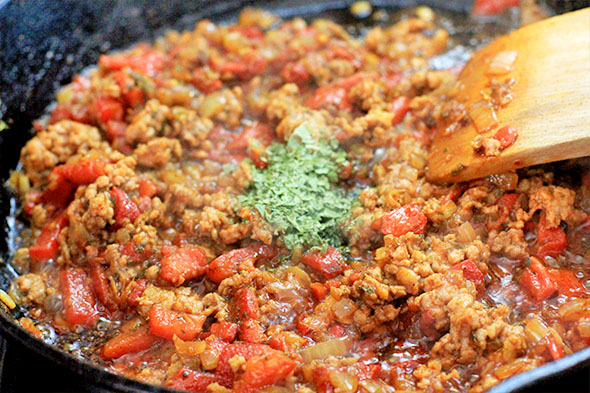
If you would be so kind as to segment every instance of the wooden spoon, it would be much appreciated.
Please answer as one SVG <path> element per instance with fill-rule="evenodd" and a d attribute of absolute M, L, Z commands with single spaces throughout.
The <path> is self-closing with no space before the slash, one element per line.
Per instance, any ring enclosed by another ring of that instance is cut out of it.
<path fill-rule="evenodd" d="M 449 120 L 438 128 L 429 154 L 426 175 L 429 180 L 437 182 L 457 182 L 515 170 L 527 166 L 590 155 L 590 7 L 582 10 L 554 17 L 529 25 L 497 39 L 475 53 L 460 73 L 458 86 L 449 94 L 459 104 L 457 112 L 450 111 Z M 504 86 L 514 83 L 507 90 L 514 98 L 506 105 L 497 105 L 502 99 L 490 100 L 492 78 Z M 517 139 L 510 145 L 510 133 L 516 131 Z M 467 116 L 453 115 L 461 112 L 461 104 Z M 501 141 L 505 148 L 497 155 L 491 155 L 503 147 Z M 473 146 L 473 141 L 479 137 L 480 141 Z M 485 146 L 489 146 L 487 156 Z"/>

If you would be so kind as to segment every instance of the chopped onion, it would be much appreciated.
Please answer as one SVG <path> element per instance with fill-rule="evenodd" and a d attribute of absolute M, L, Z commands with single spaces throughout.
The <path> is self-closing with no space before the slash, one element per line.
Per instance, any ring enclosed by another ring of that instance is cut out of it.
<path fill-rule="evenodd" d="M 563 321 L 568 322 L 573 322 L 578 320 L 584 317 L 590 316 L 590 299 L 575 299 L 561 305 L 558 311 L 558 313 Z"/>
<path fill-rule="evenodd" d="M 356 376 L 346 372 L 340 371 L 334 369 L 329 372 L 329 378 L 330 382 L 334 387 L 336 392 L 349 393 L 353 393 L 357 391 L 358 387 L 358 379 Z"/>
<path fill-rule="evenodd" d="M 207 345 L 204 341 L 184 341 L 175 335 L 174 334 L 173 340 L 177 353 L 181 355 L 190 356 L 196 356 L 200 354 L 205 350 Z"/>
<path fill-rule="evenodd" d="M 518 54 L 518 52 L 514 51 L 503 51 L 498 53 L 491 61 L 489 65 L 487 73 L 493 75 L 502 75 L 507 73 L 511 71 Z"/>
<path fill-rule="evenodd" d="M 345 324 L 351 324 L 353 321 L 353 314 L 358 308 L 355 302 L 348 298 L 343 298 L 335 303 L 331 306 L 335 319 L 339 322 Z"/>
<path fill-rule="evenodd" d="M 543 322 L 540 321 L 536 318 L 532 318 L 527 320 L 525 324 L 525 335 L 529 342 L 533 343 L 537 343 L 549 334 L 549 330 L 548 329 Z"/>
<path fill-rule="evenodd" d="M 579 335 L 584 338 L 590 338 L 590 320 L 584 319 L 578 322 L 577 328 Z"/>
<path fill-rule="evenodd" d="M 15 302 L 10 295 L 3 290 L 0 289 L 0 299 L 8 308 L 12 310 L 13 309 L 16 307 L 16 303 Z"/>
<path fill-rule="evenodd" d="M 343 356 L 348 353 L 352 346 L 352 341 L 347 338 L 343 339 L 336 339 L 323 342 L 314 345 L 304 349 L 300 353 L 304 362 L 308 363 L 316 359 L 324 359 L 330 356 Z"/>
<path fill-rule="evenodd" d="M 473 123 L 475 128 L 478 133 L 484 133 L 496 126 L 498 122 L 495 111 L 493 109 L 487 102 L 481 100 L 471 105 L 471 106 L 468 112 L 470 118 Z"/>
<path fill-rule="evenodd" d="M 466 222 L 457 228 L 457 232 L 456 237 L 458 241 L 464 244 L 466 244 L 470 243 L 476 239 L 477 235 L 470 222 Z"/>
<path fill-rule="evenodd" d="M 492 183 L 505 190 L 515 190 L 518 183 L 518 175 L 514 172 L 508 172 L 506 173 L 498 174 L 489 176 L 488 178 Z"/>
<path fill-rule="evenodd" d="M 219 354 L 214 349 L 210 348 L 205 350 L 201 353 L 199 355 L 202 367 L 206 370 L 212 370 L 216 368 L 218 363 L 219 358 Z"/>
<path fill-rule="evenodd" d="M 203 117 L 209 118 L 221 112 L 223 108 L 226 103 L 226 98 L 223 92 L 218 91 L 207 95 L 201 104 L 199 108 L 199 114 Z"/>

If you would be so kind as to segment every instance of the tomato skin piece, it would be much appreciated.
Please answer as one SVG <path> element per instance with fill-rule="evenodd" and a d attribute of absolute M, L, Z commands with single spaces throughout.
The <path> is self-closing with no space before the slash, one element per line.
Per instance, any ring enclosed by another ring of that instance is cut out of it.
<path fill-rule="evenodd" d="M 68 225 L 68 219 L 64 212 L 54 220 L 47 224 L 42 228 L 40 236 L 36 240 L 34 244 L 29 249 L 29 257 L 33 263 L 38 263 L 57 258 L 59 250 L 58 238 L 61 231 L 64 227 Z"/>
<path fill-rule="evenodd" d="M 559 295 L 574 297 L 583 295 L 586 293 L 586 289 L 580 280 L 578 279 L 573 271 L 561 268 L 559 269 L 549 269 L 549 272 L 556 284 Z"/>
<path fill-rule="evenodd" d="M 220 322 L 213 323 L 210 328 L 210 333 L 215 336 L 226 342 L 230 343 L 234 341 L 238 333 L 239 327 L 237 324 L 226 321 L 218 321 Z"/>
<path fill-rule="evenodd" d="M 533 257 L 531 260 L 531 265 L 523 273 L 519 281 L 521 285 L 535 300 L 540 301 L 547 299 L 553 295 L 558 289 L 555 282 L 544 265 L 537 259 Z"/>
<path fill-rule="evenodd" d="M 148 327 L 144 325 L 132 331 L 120 331 L 119 334 L 108 341 L 103 347 L 100 354 L 103 360 L 107 360 L 116 359 L 126 354 L 139 352 L 150 348 L 161 341 L 161 339 L 152 335 L 148 331 Z"/>
<path fill-rule="evenodd" d="M 473 282 L 477 286 L 484 285 L 484 275 L 474 262 L 468 259 L 453 266 L 452 269 L 457 270 L 461 270 L 465 279 Z"/>
<path fill-rule="evenodd" d="M 80 123 L 89 124 L 93 123 L 90 114 L 87 106 L 73 106 L 70 104 L 58 104 L 53 111 L 50 118 L 49 123 L 53 124 L 61 120 L 73 120 Z"/>
<path fill-rule="evenodd" d="M 414 202 L 385 214 L 381 219 L 381 232 L 385 235 L 401 236 L 409 232 L 412 232 L 418 234 L 424 234 L 426 229 L 427 217 L 422 212 L 418 204 Z"/>
<path fill-rule="evenodd" d="M 136 71 L 152 76 L 163 69 L 166 63 L 166 59 L 164 55 L 157 50 L 149 49 L 149 47 L 140 45 L 139 47 L 143 49 L 143 53 L 131 55 L 101 55 L 99 59 L 99 67 L 111 71 L 117 71 L 126 68 L 130 68 Z"/>
<path fill-rule="evenodd" d="M 302 85 L 309 81 L 310 76 L 306 68 L 299 62 L 290 62 L 285 65 L 282 69 L 280 73 L 281 77 L 285 83 L 294 83 L 298 85 Z"/>
<path fill-rule="evenodd" d="M 514 144 L 518 136 L 518 131 L 514 127 L 506 126 L 499 129 L 495 134 L 495 135 L 492 137 L 500 142 L 500 150 L 503 150 Z"/>
<path fill-rule="evenodd" d="M 556 258 L 564 251 L 567 245 L 567 240 L 565 232 L 560 227 L 552 228 L 546 228 L 539 226 L 537 237 L 537 251 L 536 253 L 537 257 L 542 258 L 549 256 Z"/>
<path fill-rule="evenodd" d="M 277 256 L 277 251 L 275 247 L 267 245 L 253 245 L 244 248 L 232 250 L 223 254 L 215 259 L 207 266 L 206 273 L 207 277 L 212 281 L 219 283 L 225 279 L 237 273 L 239 266 L 248 259 L 252 259 L 253 264 L 262 258 L 271 259 Z"/>
<path fill-rule="evenodd" d="M 105 124 L 111 121 L 122 121 L 124 114 L 124 109 L 122 104 L 116 99 L 111 97 L 99 96 L 94 101 L 95 118 L 99 123 Z"/>
<path fill-rule="evenodd" d="M 108 281 L 103 267 L 99 265 L 92 268 L 90 273 L 92 281 L 94 291 L 99 301 L 110 311 L 116 311 L 118 307 L 113 295 L 110 289 Z"/>
<path fill-rule="evenodd" d="M 551 334 L 548 334 L 545 339 L 547 343 L 547 348 L 553 360 L 557 360 L 563 357 L 564 353 L 563 346 L 559 345 Z"/>
<path fill-rule="evenodd" d="M 200 247 L 190 245 L 174 249 L 167 248 L 163 249 L 163 257 L 161 260 L 161 267 L 159 273 L 161 278 L 177 286 L 188 280 L 201 276 L 204 272 L 207 265 L 206 255 Z"/>
<path fill-rule="evenodd" d="M 72 325 L 81 325 L 91 327 L 95 323 L 98 318 L 98 312 L 96 308 L 96 299 L 87 273 L 82 268 L 64 269 L 60 274 L 60 286 L 63 298 L 63 311 L 65 320 Z"/>
<path fill-rule="evenodd" d="M 344 260 L 339 250 L 333 247 L 329 246 L 326 252 L 322 253 L 318 250 L 311 251 L 301 256 L 301 262 L 317 271 L 326 279 L 331 279 L 341 274 L 348 266 Z"/>
<path fill-rule="evenodd" d="M 310 285 L 310 287 L 313 295 L 316 300 L 316 301 L 321 302 L 327 295 L 329 291 L 323 283 L 317 282 L 315 282 Z"/>
<path fill-rule="evenodd" d="M 398 124 L 402 122 L 406 115 L 410 110 L 410 99 L 404 96 L 401 96 L 394 99 L 390 106 L 390 110 L 394 115 L 392 121 L 392 125 Z"/>
<path fill-rule="evenodd" d="M 235 308 L 237 312 L 237 318 L 243 321 L 250 319 L 254 319 L 255 320 L 259 318 L 260 312 L 257 298 L 255 292 L 252 288 L 243 288 L 238 290 L 234 296 L 235 302 Z"/>
<path fill-rule="evenodd" d="M 166 383 L 166 387 L 186 391 L 202 393 L 207 391 L 207 385 L 217 382 L 217 378 L 215 374 L 197 371 L 191 369 L 186 367 L 183 367 L 176 372 Z"/>
<path fill-rule="evenodd" d="M 304 105 L 312 109 L 317 110 L 330 106 L 335 106 L 338 110 L 345 111 L 352 111 L 352 105 L 348 98 L 348 93 L 346 89 L 342 87 L 333 85 L 324 85 L 316 89 L 313 94 L 304 101 Z"/>
<path fill-rule="evenodd" d="M 144 279 L 140 279 L 134 282 L 136 283 L 136 284 L 129 294 L 127 300 L 127 304 L 132 306 L 134 307 L 138 305 L 139 303 L 138 299 L 142 296 L 143 293 L 147 287 L 148 282 Z"/>
<path fill-rule="evenodd" d="M 117 187 L 113 187 L 110 192 L 113 199 L 115 203 L 115 213 L 114 215 L 116 226 L 120 227 L 126 223 L 124 222 L 128 219 L 132 224 L 140 213 L 138 207 L 128 196 L 125 192 Z"/>
<path fill-rule="evenodd" d="M 173 311 L 165 308 L 160 305 L 156 304 L 149 310 L 149 332 L 153 335 L 171 340 L 174 335 L 185 341 L 192 341 L 201 333 L 203 324 L 206 318 L 206 315 L 194 315 L 182 312 Z"/>
<path fill-rule="evenodd" d="M 263 328 L 256 320 L 252 319 L 246 319 L 242 324 L 240 328 L 240 340 L 251 343 L 263 343 L 266 339 Z"/>
<path fill-rule="evenodd" d="M 105 163 L 100 160 L 91 160 L 87 162 L 71 164 L 66 164 L 55 167 L 54 170 L 58 176 L 63 176 L 68 181 L 76 185 L 85 185 L 93 183 L 99 177 L 105 174 Z"/>
<path fill-rule="evenodd" d="M 475 0 L 471 13 L 476 16 L 491 15 L 502 13 L 511 7 L 518 6 L 521 0 Z"/>
<path fill-rule="evenodd" d="M 234 392 L 239 393 L 254 393 L 267 386 L 276 384 L 282 381 L 292 372 L 296 365 L 295 361 L 286 355 L 277 351 L 274 351 L 266 356 L 250 358 L 246 363 L 244 374 L 235 384 L 234 388 Z"/>
<path fill-rule="evenodd" d="M 158 189 L 156 185 L 149 181 L 145 180 L 140 180 L 139 183 L 139 193 L 141 197 L 147 197 L 151 198 L 157 194 Z"/>

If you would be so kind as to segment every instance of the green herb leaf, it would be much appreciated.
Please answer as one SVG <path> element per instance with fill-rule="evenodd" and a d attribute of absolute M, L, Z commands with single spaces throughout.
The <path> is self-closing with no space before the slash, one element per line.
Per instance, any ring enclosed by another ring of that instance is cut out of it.
<path fill-rule="evenodd" d="M 337 149 L 337 141 L 329 142 L 323 139 L 317 141 L 313 139 L 312 134 L 306 125 L 300 125 L 292 134 L 286 144 L 275 143 L 267 148 L 268 160 L 269 164 L 267 169 L 253 169 L 253 180 L 247 193 L 238 198 L 242 205 L 255 208 L 268 223 L 275 228 L 275 234 L 280 235 L 282 241 L 288 249 L 292 250 L 296 246 L 308 247 L 325 245 L 340 246 L 344 244 L 340 225 L 349 215 L 354 198 L 337 185 L 339 170 L 348 165 L 345 152 Z"/>

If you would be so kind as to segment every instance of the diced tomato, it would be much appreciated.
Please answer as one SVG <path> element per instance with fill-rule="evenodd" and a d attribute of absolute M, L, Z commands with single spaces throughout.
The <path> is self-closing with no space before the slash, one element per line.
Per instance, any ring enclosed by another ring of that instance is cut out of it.
<path fill-rule="evenodd" d="M 144 261 L 152 255 L 152 251 L 147 249 L 132 242 L 128 242 L 119 246 L 119 252 L 127 257 L 128 262 L 133 263 L 139 263 Z"/>
<path fill-rule="evenodd" d="M 306 68 L 299 62 L 290 62 L 285 65 L 282 69 L 280 73 L 282 78 L 285 83 L 294 83 L 298 85 L 302 85 L 309 81 L 310 76 Z"/>
<path fill-rule="evenodd" d="M 125 192 L 117 187 L 113 187 L 111 190 L 111 197 L 113 198 L 115 207 L 114 206 L 115 213 L 114 215 L 116 226 L 120 227 L 124 225 L 127 220 L 132 223 L 133 223 L 140 213 L 138 207 L 128 196 Z"/>
<path fill-rule="evenodd" d="M 558 289 L 556 284 L 552 277 L 547 270 L 547 269 L 537 258 L 531 258 L 531 266 L 525 270 L 522 275 L 519 282 L 528 293 L 535 299 L 539 301 L 547 299 L 555 293 Z"/>
<path fill-rule="evenodd" d="M 58 176 L 62 176 L 67 180 L 76 185 L 85 185 L 93 183 L 99 177 L 105 174 L 105 163 L 100 160 L 92 160 L 82 163 L 66 164 L 57 166 L 51 171 L 57 173 Z"/>
<path fill-rule="evenodd" d="M 248 360 L 251 358 L 263 355 L 274 351 L 271 347 L 265 344 L 239 343 L 233 343 L 225 346 L 221 352 L 218 360 L 218 364 L 216 374 L 218 376 L 220 384 L 228 388 L 232 388 L 234 383 L 234 372 L 229 362 L 229 360 L 235 356 L 241 356 Z"/>
<path fill-rule="evenodd" d="M 72 325 L 82 325 L 90 327 L 95 323 L 98 318 L 98 312 L 96 308 L 96 299 L 88 276 L 85 271 L 80 268 L 64 269 L 60 274 L 60 286 L 62 294 L 63 304 L 63 311 L 65 320 Z"/>
<path fill-rule="evenodd" d="M 286 355 L 277 351 L 273 351 L 267 355 L 259 357 L 250 358 L 246 363 L 244 373 L 240 379 L 236 382 L 233 390 L 237 393 L 254 393 L 267 386 L 276 384 L 284 380 L 294 369 L 296 365 L 295 361 Z"/>
<path fill-rule="evenodd" d="M 156 185 L 153 183 L 149 181 L 145 180 L 140 180 L 139 183 L 139 192 L 140 196 L 144 197 L 148 197 L 150 198 L 157 194 L 158 189 Z"/>
<path fill-rule="evenodd" d="M 91 123 L 91 117 L 88 110 L 88 107 L 83 105 L 58 104 L 53 111 L 49 120 L 50 124 L 52 124 L 65 119 L 69 120 L 73 120 L 80 123 L 89 124 Z"/>
<path fill-rule="evenodd" d="M 94 291 L 99 301 L 110 311 L 114 311 L 118 309 L 118 307 L 112 292 L 109 286 L 109 283 L 106 277 L 103 267 L 99 265 L 92 267 L 91 274 L 92 282 Z"/>
<path fill-rule="evenodd" d="M 264 334 L 264 330 L 262 326 L 256 320 L 252 319 L 246 319 L 242 324 L 240 328 L 240 340 L 251 343 L 262 343 L 266 340 L 266 336 Z"/>
<path fill-rule="evenodd" d="M 134 307 L 138 305 L 139 303 L 138 299 L 140 298 L 147 287 L 148 282 L 144 279 L 140 279 L 136 281 L 135 280 L 135 284 L 133 288 L 130 292 L 127 298 L 127 304 L 128 304 Z"/>
<path fill-rule="evenodd" d="M 163 53 L 156 50 L 150 49 L 146 46 L 139 46 L 143 49 L 143 53 L 130 55 L 101 55 L 99 59 L 99 66 L 104 69 L 111 71 L 121 70 L 125 68 L 130 68 L 136 71 L 152 76 L 163 69 L 166 63 L 166 59 Z"/>
<path fill-rule="evenodd" d="M 255 292 L 252 288 L 242 288 L 236 292 L 234 297 L 235 301 L 235 308 L 237 312 L 237 316 L 240 320 L 255 319 L 259 318 L 259 308 L 257 298 Z"/>
<path fill-rule="evenodd" d="M 563 357 L 564 355 L 564 350 L 562 345 L 558 344 L 554 337 L 550 334 L 545 338 L 545 339 L 547 343 L 547 348 L 553 360 L 557 360 Z"/>
<path fill-rule="evenodd" d="M 417 203 L 413 202 L 409 204 L 385 214 L 381 219 L 381 232 L 385 235 L 401 236 L 409 232 L 412 232 L 416 234 L 424 234 L 426 229 L 427 219 L 426 215 L 422 213 L 421 209 Z"/>
<path fill-rule="evenodd" d="M 166 387 L 178 390 L 201 393 L 207 391 L 207 386 L 216 382 L 218 378 L 213 374 L 205 372 L 196 371 L 186 367 L 182 367 L 170 378 L 166 382 Z"/>
<path fill-rule="evenodd" d="M 316 110 L 332 106 L 342 111 L 352 111 L 352 105 L 349 100 L 348 96 L 348 92 L 346 88 L 334 85 L 324 85 L 316 89 L 313 94 L 304 101 L 304 105 L 312 109 Z"/>
<path fill-rule="evenodd" d="M 277 255 L 277 251 L 275 247 L 264 245 L 254 245 L 243 248 L 232 250 L 218 257 L 210 263 L 206 270 L 207 277 L 214 282 L 219 283 L 225 279 L 237 273 L 239 266 L 247 260 L 251 259 L 253 264 L 254 263 L 261 259 L 272 259 Z"/>
<path fill-rule="evenodd" d="M 537 257 L 542 258 L 549 256 L 556 258 L 564 251 L 567 245 L 566 233 L 560 227 L 552 228 L 547 228 L 539 226 L 537 237 L 537 249 L 536 253 Z"/>
<path fill-rule="evenodd" d="M 495 134 L 495 135 L 492 137 L 500 142 L 500 149 L 503 150 L 507 148 L 513 144 L 516 140 L 518 136 L 518 132 L 514 127 L 506 126 L 499 129 Z"/>
<path fill-rule="evenodd" d="M 203 324 L 206 318 L 206 315 L 195 315 L 171 310 L 167 309 L 157 303 L 149 310 L 149 332 L 153 335 L 171 340 L 174 335 L 183 340 L 188 341 L 193 341 L 201 333 Z"/>
<path fill-rule="evenodd" d="M 328 333 L 333 336 L 336 337 L 342 337 L 345 335 L 345 331 L 343 327 L 341 325 L 337 324 L 333 324 L 328 330 Z"/>
<path fill-rule="evenodd" d="M 410 99 L 404 96 L 401 96 L 394 99 L 390 106 L 389 110 L 394 116 L 392 120 L 392 125 L 398 124 L 403 120 L 407 113 L 410 109 Z"/>
<path fill-rule="evenodd" d="M 330 370 L 325 366 L 318 366 L 313 369 L 312 377 L 313 375 L 313 381 L 315 385 L 316 391 L 319 393 L 332 393 L 334 390 L 332 385 L 330 381 L 329 374 Z"/>
<path fill-rule="evenodd" d="M 61 231 L 64 227 L 68 225 L 68 217 L 64 214 L 62 214 L 54 220 L 47 224 L 42 228 L 41 233 L 34 243 L 29 249 L 29 257 L 33 263 L 38 263 L 57 258 L 58 254 L 58 238 Z"/>
<path fill-rule="evenodd" d="M 258 27 L 254 26 L 250 26 L 234 25 L 235 26 L 231 26 L 229 30 L 238 32 L 243 36 L 250 39 L 256 40 L 260 40 L 264 38 L 264 34 L 263 33 Z"/>
<path fill-rule="evenodd" d="M 211 68 L 220 73 L 229 73 L 234 75 L 243 80 L 247 80 L 265 71 L 268 63 L 266 59 L 256 50 L 252 50 L 247 53 L 238 60 L 236 61 L 228 61 L 224 63 L 219 63 L 218 60 L 212 57 L 210 60 L 210 64 Z"/>
<path fill-rule="evenodd" d="M 111 97 L 102 96 L 98 96 L 94 101 L 94 107 L 96 120 L 103 124 L 106 124 L 110 121 L 123 121 L 124 111 L 123 105 L 116 99 Z"/>
<path fill-rule="evenodd" d="M 109 140 L 110 141 L 112 141 L 118 138 L 123 138 L 123 142 L 124 141 L 125 131 L 127 127 L 127 124 L 123 122 L 117 121 L 109 121 L 107 124 L 106 129 L 106 133 Z"/>
<path fill-rule="evenodd" d="M 559 295 L 574 297 L 583 295 L 586 293 L 586 289 L 580 280 L 578 279 L 573 271 L 561 268 L 559 269 L 549 269 L 549 272 L 556 284 Z"/>
<path fill-rule="evenodd" d="M 206 94 L 209 94 L 221 88 L 223 84 L 221 80 L 214 78 L 209 77 L 201 68 L 198 68 L 193 71 L 191 82 L 197 89 Z"/>
<path fill-rule="evenodd" d="M 473 282 L 477 286 L 484 285 L 484 275 L 474 262 L 468 259 L 453 266 L 452 269 L 461 270 L 465 279 Z"/>
<path fill-rule="evenodd" d="M 497 14 L 505 12 L 508 8 L 518 6 L 520 1 L 518 0 L 475 0 L 473 7 L 471 11 L 472 15 L 478 16 L 489 15 Z"/>
<path fill-rule="evenodd" d="M 231 150 L 240 150 L 247 149 L 250 145 L 252 140 L 256 140 L 262 144 L 266 146 L 270 145 L 274 139 L 274 131 L 271 127 L 266 124 L 258 122 L 255 122 L 250 126 L 244 129 L 239 136 L 237 136 L 227 147 Z"/>
<path fill-rule="evenodd" d="M 207 265 L 206 255 L 200 247 L 188 245 L 172 250 L 168 248 L 162 250 L 163 254 L 161 261 L 161 267 L 159 273 L 160 277 L 169 282 L 177 286 L 188 280 L 201 276 L 204 272 Z"/>
<path fill-rule="evenodd" d="M 324 278 L 329 279 L 333 278 L 341 274 L 348 266 L 344 260 L 339 250 L 333 247 L 329 246 L 327 250 L 323 253 L 318 250 L 314 250 L 305 254 L 301 258 L 301 262 L 319 272 Z"/>
<path fill-rule="evenodd" d="M 234 341 L 237 335 L 239 327 L 237 324 L 226 321 L 218 321 L 220 322 L 213 323 L 210 328 L 210 333 L 223 340 L 223 341 L 230 342 Z"/>
<path fill-rule="evenodd" d="M 311 284 L 311 290 L 313 295 L 316 300 L 316 301 L 320 302 L 327 296 L 328 292 L 328 290 L 325 285 L 319 282 L 316 282 Z"/>
<path fill-rule="evenodd" d="M 381 370 L 381 365 L 378 363 L 366 364 L 368 363 L 356 363 L 351 367 L 355 370 L 355 374 L 360 381 L 372 379 L 375 379 Z"/>
<path fill-rule="evenodd" d="M 129 331 L 122 330 L 114 337 L 107 342 L 103 347 L 100 354 L 103 359 L 106 360 L 116 359 L 126 354 L 139 352 L 150 348 L 162 340 L 161 339 L 150 334 L 147 326 L 143 325 L 133 330 Z"/>
<path fill-rule="evenodd" d="M 348 48 L 342 45 L 338 45 L 336 44 L 330 46 L 329 51 L 327 58 L 330 59 L 339 58 L 347 60 L 354 60 L 356 57 L 354 53 Z"/>

